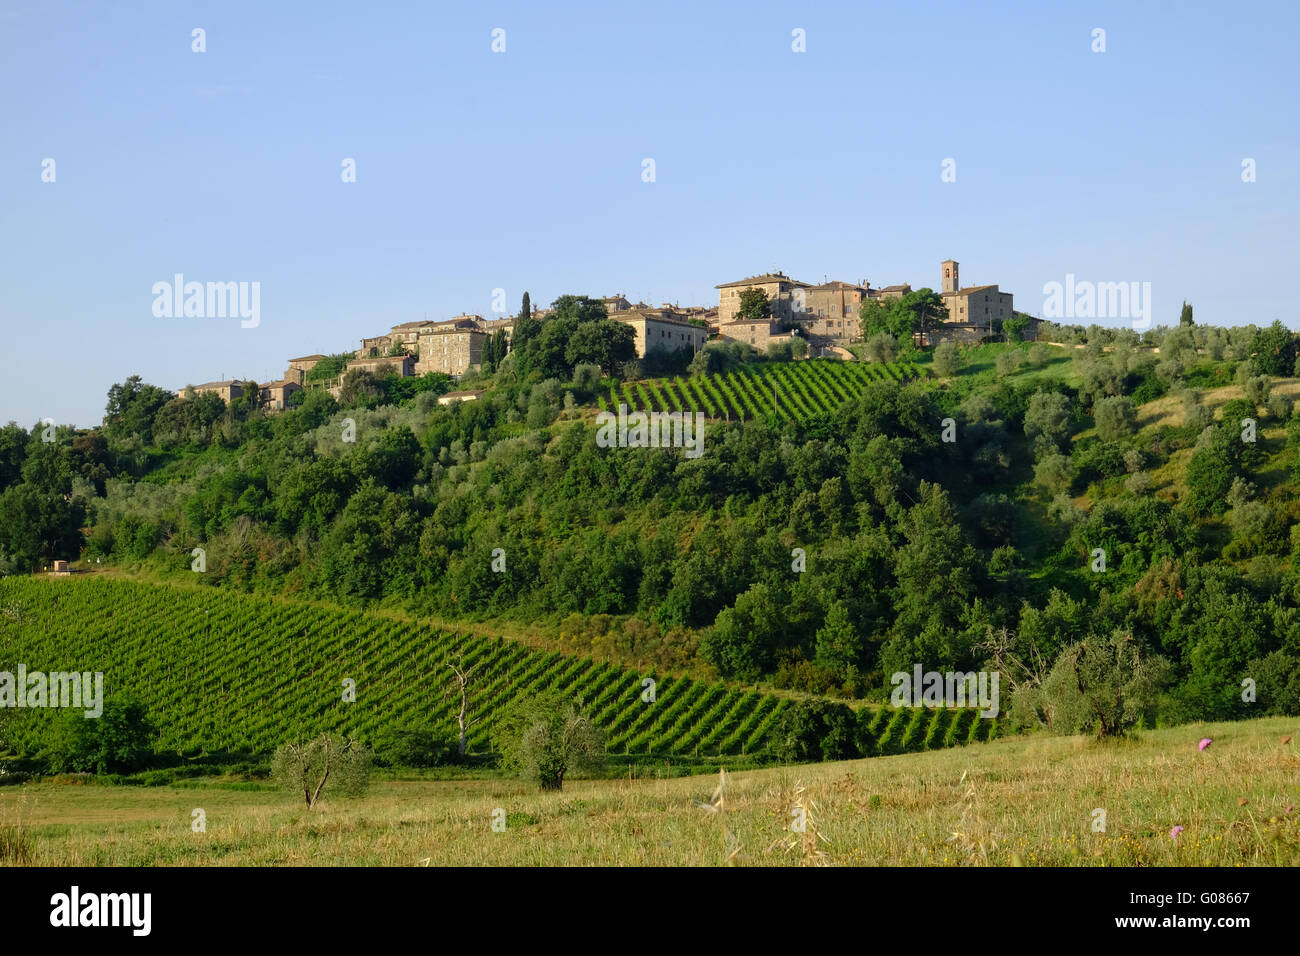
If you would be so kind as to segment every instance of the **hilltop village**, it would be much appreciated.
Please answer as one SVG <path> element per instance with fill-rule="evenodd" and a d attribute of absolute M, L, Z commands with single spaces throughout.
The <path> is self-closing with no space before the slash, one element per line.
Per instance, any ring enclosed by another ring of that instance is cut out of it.
<path fill-rule="evenodd" d="M 828 281 L 814 285 L 774 271 L 718 285 L 718 305 L 685 307 L 665 303 L 656 308 L 618 294 L 600 299 L 609 318 L 632 327 L 638 359 L 657 349 L 697 351 L 710 341 L 733 341 L 763 352 L 774 344 L 801 339 L 808 344 L 807 355 L 853 360 L 847 346 L 863 338 L 860 315 L 864 304 L 901 299 L 914 291 L 909 283 L 875 288 L 865 278 L 859 283 Z M 180 394 L 215 393 L 228 403 L 256 389 L 259 403 L 270 412 L 288 408 L 292 394 L 310 386 L 324 387 L 337 397 L 346 374 L 355 370 L 409 377 L 435 372 L 457 378 L 482 368 L 485 348 L 495 339 L 501 355 L 507 354 L 518 315 L 490 320 L 475 314 L 462 314 L 450 319 L 413 321 L 394 326 L 386 333 L 362 338 L 354 356 L 324 380 L 312 372 L 327 356 L 317 353 L 290 359 L 282 379 L 262 384 L 234 379 L 187 386 Z M 922 346 L 949 340 L 974 342 L 1014 315 L 1013 294 L 1001 291 L 997 284 L 960 286 L 958 261 L 942 261 L 939 297 L 944 310 L 937 328 L 923 334 Z M 756 317 L 742 306 L 742 297 L 754 289 L 766 298 L 765 314 Z M 476 392 L 453 392 L 443 398 L 474 399 Z M 545 322 L 551 310 L 532 310 L 530 318 Z"/>

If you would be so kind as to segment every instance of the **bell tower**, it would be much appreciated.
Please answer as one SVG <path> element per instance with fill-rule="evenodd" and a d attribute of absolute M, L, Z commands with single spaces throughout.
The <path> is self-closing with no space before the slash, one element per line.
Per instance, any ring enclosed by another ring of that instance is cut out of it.
<path fill-rule="evenodd" d="M 959 266 L 958 262 L 951 260 L 947 260 L 942 263 L 942 275 L 941 294 L 956 293 L 960 287 L 958 275 Z"/>

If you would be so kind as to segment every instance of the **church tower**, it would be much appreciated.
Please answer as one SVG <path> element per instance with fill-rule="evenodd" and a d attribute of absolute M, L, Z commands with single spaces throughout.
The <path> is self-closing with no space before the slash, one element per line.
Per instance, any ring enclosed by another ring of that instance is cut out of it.
<path fill-rule="evenodd" d="M 960 286 L 958 275 L 959 264 L 953 260 L 947 260 L 942 263 L 942 279 L 941 294 L 955 293 L 959 290 Z"/>

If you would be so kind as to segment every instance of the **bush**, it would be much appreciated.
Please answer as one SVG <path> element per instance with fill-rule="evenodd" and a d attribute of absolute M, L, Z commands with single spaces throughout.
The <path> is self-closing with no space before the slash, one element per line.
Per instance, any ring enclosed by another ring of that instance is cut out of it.
<path fill-rule="evenodd" d="M 498 722 L 493 738 L 494 747 L 501 754 L 503 766 L 525 779 L 537 782 L 542 790 L 561 790 L 564 778 L 570 771 L 589 772 L 598 768 L 604 761 L 604 735 L 580 709 L 576 702 L 566 701 L 557 694 L 524 701 L 511 710 Z"/>
<path fill-rule="evenodd" d="M 121 698 L 103 703 L 102 714 L 97 718 L 86 718 L 80 710 L 62 714 L 55 726 L 51 747 L 42 754 L 53 773 L 86 772 L 101 774 L 134 772 L 144 767 L 152 755 L 151 743 L 156 731 L 144 704 L 132 698 Z"/>
<path fill-rule="evenodd" d="M 1052 669 L 1034 695 L 1033 705 L 1049 728 L 1057 733 L 1070 734 L 1092 731 L 1099 737 L 1123 736 L 1145 717 L 1153 717 L 1157 696 L 1167 673 L 1167 666 L 1163 658 L 1143 654 L 1129 632 L 1117 630 L 1108 638 L 1091 636 L 1061 652 Z"/>
<path fill-rule="evenodd" d="M 864 353 L 869 361 L 884 363 L 892 362 L 897 359 L 899 352 L 898 339 L 883 330 L 868 338 L 864 344 Z"/>
<path fill-rule="evenodd" d="M 375 762 L 381 766 L 392 767 L 427 768 L 449 763 L 452 755 L 456 753 L 456 744 L 450 742 L 437 732 L 429 729 L 390 729 L 380 735 L 375 746 Z"/>
<path fill-rule="evenodd" d="M 1007 351 L 998 355 L 995 361 L 995 367 L 998 375 L 1003 376 L 1012 374 L 1018 370 L 1022 361 L 1022 354 L 1018 351 Z"/>
<path fill-rule="evenodd" d="M 369 773 L 372 756 L 369 750 L 351 738 L 342 739 L 327 734 L 307 742 L 286 744 L 277 749 L 271 760 L 272 779 L 285 790 L 303 797 L 308 810 L 314 808 L 328 789 L 330 795 L 357 796 L 364 792 L 369 782 Z"/>
<path fill-rule="evenodd" d="M 1126 397 L 1116 396 L 1099 399 L 1094 408 L 1094 417 L 1098 435 L 1102 441 L 1114 441 L 1133 434 L 1136 429 L 1136 412 L 1132 403 Z"/>
<path fill-rule="evenodd" d="M 963 356 L 960 347 L 954 342 L 943 342 L 934 347 L 932 358 L 932 367 L 937 375 L 947 378 L 957 374 L 963 363 Z"/>
<path fill-rule="evenodd" d="M 863 755 L 858 718 L 850 708 L 843 704 L 818 699 L 798 700 L 784 712 L 772 733 L 771 748 L 779 760 L 787 763 L 847 759 Z"/>

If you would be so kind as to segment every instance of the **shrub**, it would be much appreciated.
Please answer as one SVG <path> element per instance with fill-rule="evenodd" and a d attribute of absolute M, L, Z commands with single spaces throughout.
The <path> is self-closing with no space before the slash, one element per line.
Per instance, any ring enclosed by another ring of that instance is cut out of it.
<path fill-rule="evenodd" d="M 1094 415 L 1098 436 L 1104 441 L 1114 441 L 1133 434 L 1136 429 L 1136 412 L 1132 403 L 1126 397 L 1116 396 L 1099 399 L 1094 408 Z"/>
<path fill-rule="evenodd" d="M 937 375 L 947 378 L 956 375 L 962 366 L 963 355 L 959 346 L 954 342 L 942 342 L 934 348 L 932 359 L 932 367 Z"/>
<path fill-rule="evenodd" d="M 1007 351 L 998 355 L 995 361 L 995 367 L 998 375 L 1003 376 L 1011 374 L 1018 370 L 1022 361 L 1022 354 L 1018 351 Z"/>
<path fill-rule="evenodd" d="M 390 729 L 380 735 L 375 746 L 375 762 L 382 766 L 393 767 L 427 768 L 447 763 L 456 750 L 456 745 L 444 738 L 441 734 L 429 729 Z"/>
<path fill-rule="evenodd" d="M 1154 711 L 1157 695 L 1168 671 L 1164 658 L 1143 654 L 1129 631 L 1115 630 L 1109 638 L 1091 636 L 1062 651 L 1038 691 L 1036 704 L 1048 727 L 1057 733 L 1072 734 L 1091 730 L 1099 737 L 1122 736 Z"/>
<path fill-rule="evenodd" d="M 599 767 L 604 758 L 604 735 L 580 709 L 576 702 L 567 701 L 557 695 L 546 695 L 520 703 L 499 721 L 493 736 L 494 748 L 501 754 L 503 766 L 525 779 L 536 782 L 542 790 L 561 790 L 564 778 L 570 771 L 589 772 Z"/>
<path fill-rule="evenodd" d="M 304 743 L 292 743 L 281 746 L 271 758 L 272 779 L 285 790 L 303 797 L 308 809 L 313 809 L 327 790 L 331 795 L 356 796 L 364 792 L 369 782 L 369 772 L 372 756 L 369 750 L 351 738 L 343 739 L 326 734 Z"/>
<path fill-rule="evenodd" d="M 155 728 L 144 704 L 132 698 L 121 698 L 103 703 L 102 714 L 97 718 L 86 718 L 80 710 L 61 715 L 53 731 L 51 745 L 43 754 L 53 773 L 88 772 L 99 774 L 128 773 L 141 769 L 152 755 L 151 743 L 155 733 Z"/>
<path fill-rule="evenodd" d="M 772 732 L 771 745 L 774 754 L 783 762 L 801 762 L 844 759 L 861 756 L 862 750 L 858 719 L 851 709 L 843 704 L 818 699 L 798 700 L 784 711 Z"/>

